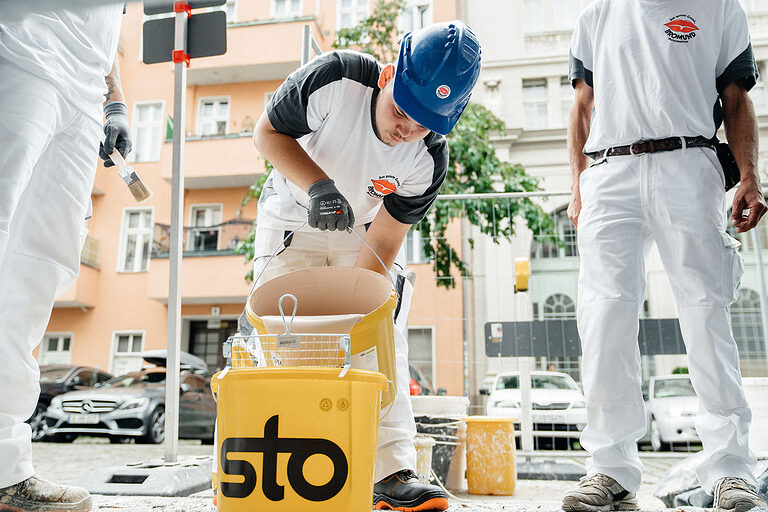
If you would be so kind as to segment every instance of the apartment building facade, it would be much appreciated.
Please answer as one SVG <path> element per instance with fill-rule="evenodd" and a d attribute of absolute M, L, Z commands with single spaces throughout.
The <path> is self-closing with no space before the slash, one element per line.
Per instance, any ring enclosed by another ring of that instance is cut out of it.
<path fill-rule="evenodd" d="M 173 124 L 173 68 L 171 63 L 148 65 L 141 62 L 143 13 L 141 3 L 129 3 L 123 19 L 119 52 L 122 81 L 132 125 L 134 149 L 128 160 L 155 194 L 146 203 L 136 204 L 114 170 L 99 166 L 92 196 L 94 209 L 77 282 L 56 300 L 52 317 L 37 353 L 40 364 L 88 364 L 119 374 L 140 368 L 142 350 L 166 348 L 169 277 L 168 243 L 170 215 L 173 129 L 185 130 L 184 247 L 181 284 L 182 318 L 181 349 L 204 358 L 211 368 L 222 367 L 221 343 L 236 330 L 236 322 L 251 288 L 245 277 L 251 265 L 232 250 L 247 234 L 257 214 L 256 201 L 241 205 L 249 187 L 265 170 L 264 161 L 252 143 L 253 128 L 271 94 L 300 63 L 302 29 L 307 24 L 321 49 L 330 51 L 337 29 L 350 27 L 371 13 L 376 0 L 228 0 L 222 8 L 227 14 L 227 54 L 193 61 L 188 73 L 185 126 Z M 436 385 L 451 394 L 464 394 L 462 294 L 437 286 L 430 265 L 423 256 L 417 232 L 407 238 L 409 265 L 418 274 L 409 323 L 411 358 Z M 456 19 L 458 6 L 454 0 L 411 0 L 399 22 L 403 32 L 436 21 Z M 447 313 L 451 320 L 443 321 L 436 311 Z"/>

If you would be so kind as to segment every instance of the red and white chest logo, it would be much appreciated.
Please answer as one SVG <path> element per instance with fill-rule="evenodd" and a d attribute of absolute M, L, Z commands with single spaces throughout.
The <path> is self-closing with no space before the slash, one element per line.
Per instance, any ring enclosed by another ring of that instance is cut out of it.
<path fill-rule="evenodd" d="M 400 184 L 399 179 L 391 175 L 380 176 L 378 179 L 371 179 L 372 186 L 368 186 L 368 194 L 373 197 L 379 199 L 396 191 Z"/>
<path fill-rule="evenodd" d="M 696 36 L 696 32 L 700 30 L 695 21 L 690 15 L 678 15 L 671 18 L 670 21 L 664 24 L 666 28 L 665 33 L 671 42 L 687 43 Z"/>

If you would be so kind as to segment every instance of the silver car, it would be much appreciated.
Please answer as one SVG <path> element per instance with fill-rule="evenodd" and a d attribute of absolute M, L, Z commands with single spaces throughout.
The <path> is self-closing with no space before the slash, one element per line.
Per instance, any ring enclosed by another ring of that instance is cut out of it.
<path fill-rule="evenodd" d="M 66 393 L 53 398 L 46 414 L 46 434 L 51 441 L 68 442 L 80 435 L 105 436 L 112 442 L 120 442 L 132 439 L 142 443 L 160 443 L 164 440 L 165 418 L 165 391 L 166 369 L 159 366 L 130 373 L 111 379 L 95 389 Z M 191 358 L 202 361 L 191 355 L 182 353 L 182 370 L 180 376 L 179 438 L 201 439 L 206 444 L 213 442 L 216 413 L 216 404 L 211 393 L 210 382 L 204 370 L 184 363 Z M 145 359 L 157 363 L 163 360 L 145 355 Z"/>
<path fill-rule="evenodd" d="M 654 451 L 668 451 L 674 443 L 702 443 L 695 428 L 696 413 L 698 408 L 698 400 L 689 375 L 667 375 L 651 377 L 649 384 L 647 405 L 648 429 L 645 437 L 641 440 L 641 444 L 649 443 Z"/>

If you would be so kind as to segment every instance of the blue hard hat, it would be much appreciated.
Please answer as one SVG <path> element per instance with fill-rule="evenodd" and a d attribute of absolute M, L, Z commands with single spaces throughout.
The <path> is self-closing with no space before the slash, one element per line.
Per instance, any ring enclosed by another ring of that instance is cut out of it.
<path fill-rule="evenodd" d="M 480 46 L 477 38 L 469 27 L 458 21 L 437 23 L 405 35 L 402 40 L 397 60 L 393 92 L 394 102 L 413 120 L 434 132 L 445 135 L 451 131 L 465 109 L 480 72 Z"/>

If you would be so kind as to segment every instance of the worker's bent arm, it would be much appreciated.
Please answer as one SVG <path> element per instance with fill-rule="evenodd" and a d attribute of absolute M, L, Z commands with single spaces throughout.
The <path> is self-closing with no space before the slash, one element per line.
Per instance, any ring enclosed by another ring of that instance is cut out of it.
<path fill-rule="evenodd" d="M 766 206 L 757 169 L 758 149 L 758 131 L 754 108 L 746 88 L 738 81 L 729 84 L 721 93 L 723 108 L 725 134 L 739 168 L 740 174 L 740 184 L 734 196 L 732 207 L 732 222 L 739 233 L 743 233 L 755 227 L 766 211 Z M 743 215 L 748 209 L 749 215 Z"/>
<path fill-rule="evenodd" d="M 587 166 L 587 158 L 583 153 L 583 149 L 589 134 L 594 98 L 593 90 L 583 79 L 577 79 L 575 85 L 574 102 L 569 113 L 568 138 L 568 152 L 572 178 L 571 191 L 571 201 L 568 208 L 568 215 L 573 224 L 577 227 L 581 206 L 581 202 L 579 186 L 579 177 L 581 173 Z"/>
<path fill-rule="evenodd" d="M 370 225 L 366 235 L 366 240 L 382 260 L 387 269 L 392 266 L 401 247 L 411 225 L 402 223 L 393 218 L 383 205 Z M 386 276 L 386 271 L 367 246 L 363 245 L 354 266 L 375 271 Z"/>
<path fill-rule="evenodd" d="M 270 121 L 265 111 L 259 119 L 254 130 L 254 143 L 259 152 L 277 168 L 280 169 L 280 173 L 290 181 L 306 191 L 315 182 L 328 178 L 327 174 L 313 161 L 294 137 L 277 132 Z"/>
<path fill-rule="evenodd" d="M 116 55 L 115 57 L 112 68 L 109 74 L 104 78 L 108 89 L 105 95 L 105 105 L 109 103 L 117 101 L 125 103 L 125 98 L 121 86 L 118 58 Z"/>

